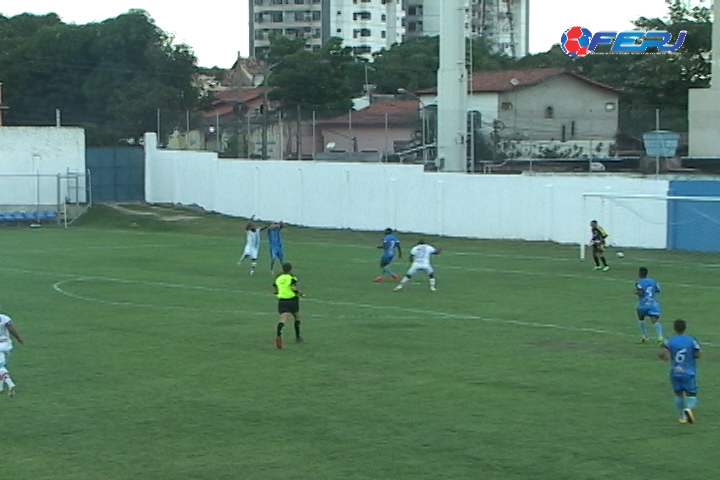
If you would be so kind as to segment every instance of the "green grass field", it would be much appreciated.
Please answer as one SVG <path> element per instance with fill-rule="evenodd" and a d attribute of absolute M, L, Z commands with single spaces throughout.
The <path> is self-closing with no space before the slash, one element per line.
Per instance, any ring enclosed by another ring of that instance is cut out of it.
<path fill-rule="evenodd" d="M 272 346 L 276 317 L 264 238 L 259 271 L 253 278 L 236 262 L 244 244 L 244 220 L 190 211 L 128 205 L 126 212 L 98 205 L 70 229 L 2 227 L 1 303 L 27 341 L 13 350 L 10 369 L 18 386 L 16 398 L 0 397 L 4 476 L 18 480 L 65 479 L 229 480 L 348 479 L 429 480 L 446 479 L 551 480 L 717 478 L 719 367 L 715 360 L 720 338 L 717 315 L 720 256 L 678 252 L 627 250 L 625 259 L 610 258 L 611 272 L 596 272 L 577 260 L 577 247 L 537 243 L 428 238 L 446 251 L 435 259 L 439 293 L 429 293 L 425 276 L 396 294 L 393 283 L 376 283 L 379 233 L 287 228 L 284 234 L 286 254 L 307 293 L 302 305 L 306 343 L 277 351 Z M 698 424 L 677 424 L 665 366 L 657 357 L 657 345 L 638 345 L 633 284 L 641 264 L 661 283 L 665 327 L 681 316 L 704 345 L 705 357 L 701 361 Z M 406 251 L 418 235 L 400 234 Z M 403 259 L 394 268 L 405 271 Z"/>

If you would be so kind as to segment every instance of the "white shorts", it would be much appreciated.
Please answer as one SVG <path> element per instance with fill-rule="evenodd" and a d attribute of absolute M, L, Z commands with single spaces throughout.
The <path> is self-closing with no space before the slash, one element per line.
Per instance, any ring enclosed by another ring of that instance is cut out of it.
<path fill-rule="evenodd" d="M 2 352 L 0 352 L 0 367 L 4 367 L 6 365 L 7 361 L 7 357 L 6 353 Z"/>
<path fill-rule="evenodd" d="M 246 247 L 243 253 L 243 257 L 248 257 L 254 260 L 258 258 L 258 248 Z"/>
<path fill-rule="evenodd" d="M 429 264 L 419 264 L 413 263 L 410 267 L 406 274 L 406 275 L 410 276 L 414 275 L 419 271 L 425 271 L 429 275 L 434 273 L 434 268 Z"/>

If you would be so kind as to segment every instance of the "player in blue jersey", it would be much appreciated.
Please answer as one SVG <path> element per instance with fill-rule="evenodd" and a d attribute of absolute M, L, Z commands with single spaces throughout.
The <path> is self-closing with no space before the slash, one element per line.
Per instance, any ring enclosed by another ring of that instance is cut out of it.
<path fill-rule="evenodd" d="M 402 252 L 399 240 L 391 228 L 386 228 L 382 240 L 382 244 L 376 248 L 382 249 L 382 255 L 380 261 L 380 266 L 382 273 L 380 276 L 376 277 L 374 281 L 379 282 L 384 280 L 385 276 L 389 276 L 393 279 L 397 280 L 400 277 L 392 271 L 389 267 L 395 256 L 397 250 L 398 258 L 402 258 Z"/>
<path fill-rule="evenodd" d="M 685 334 L 687 323 L 683 320 L 679 319 L 674 322 L 674 329 L 675 335 L 669 338 L 663 343 L 660 358 L 670 362 L 670 381 L 675 397 L 674 402 L 679 414 L 679 423 L 694 423 L 696 419 L 694 412 L 697 402 L 698 389 L 696 379 L 696 360 L 703 356 L 699 343 L 696 338 Z"/>
<path fill-rule="evenodd" d="M 639 267 L 639 278 L 635 285 L 635 293 L 638 297 L 637 314 L 639 327 L 641 334 L 641 343 L 648 342 L 647 331 L 647 327 L 644 318 L 649 317 L 655 329 L 658 341 L 662 344 L 664 339 L 662 326 L 659 320 L 661 313 L 661 308 L 656 296 L 660 293 L 660 287 L 657 281 L 648 277 L 648 269 L 645 267 Z"/>
<path fill-rule="evenodd" d="M 271 273 L 275 274 L 274 266 L 276 259 L 281 266 L 284 262 L 284 255 L 281 231 L 284 227 L 284 223 L 282 221 L 270 223 L 266 226 L 270 249 L 270 265 Z"/>

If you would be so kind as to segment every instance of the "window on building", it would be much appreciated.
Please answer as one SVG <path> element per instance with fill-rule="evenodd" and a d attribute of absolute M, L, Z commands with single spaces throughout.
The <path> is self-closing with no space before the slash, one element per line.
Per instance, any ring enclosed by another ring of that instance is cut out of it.
<path fill-rule="evenodd" d="M 614 111 L 616 107 L 614 102 L 607 102 L 605 105 L 605 111 L 610 112 Z"/>
<path fill-rule="evenodd" d="M 510 102 L 502 102 L 501 105 L 501 110 L 508 111 L 513 109 L 513 104 Z"/>
<path fill-rule="evenodd" d="M 263 14 L 261 13 L 256 13 L 255 16 L 255 22 L 258 23 L 263 23 Z"/>
<path fill-rule="evenodd" d="M 367 45 L 362 45 L 364 46 L 359 46 L 354 49 L 355 53 L 358 54 L 368 54 L 372 52 L 372 51 L 371 47 Z"/>
<path fill-rule="evenodd" d="M 304 12 L 295 12 L 294 14 L 294 18 L 296 22 L 301 22 L 306 19 Z"/>
<path fill-rule="evenodd" d="M 370 37 L 371 35 L 371 31 L 370 29 L 362 28 L 364 29 L 360 29 L 360 36 L 363 37 Z"/>
<path fill-rule="evenodd" d="M 274 5 L 282 5 L 283 3 L 283 1 L 281 0 L 271 0 L 271 4 Z"/>
<path fill-rule="evenodd" d="M 270 13 L 271 17 L 271 22 L 278 23 L 282 23 L 283 21 L 283 12 L 272 12 Z"/>
<path fill-rule="evenodd" d="M 416 30 L 416 22 L 409 22 L 407 26 L 407 30 L 410 32 L 415 32 Z"/>
<path fill-rule="evenodd" d="M 383 30 L 382 32 L 381 30 L 381 38 L 385 39 L 387 35 L 386 33 L 387 32 Z"/>
<path fill-rule="evenodd" d="M 382 14 L 381 17 L 381 21 L 384 22 L 385 22 L 387 18 L 386 14 Z"/>
<path fill-rule="evenodd" d="M 264 0 L 254 0 L 254 5 L 259 6 L 260 6 L 264 5 Z"/>
<path fill-rule="evenodd" d="M 315 29 L 313 34 L 313 38 L 321 38 L 321 30 L 319 29 Z"/>
<path fill-rule="evenodd" d="M 573 138 L 575 137 L 576 129 L 576 123 L 575 121 L 571 121 L 570 130 L 570 134 L 571 138 Z"/>
<path fill-rule="evenodd" d="M 303 5 L 305 4 L 305 0 L 294 0 L 294 4 L 297 5 Z"/>
<path fill-rule="evenodd" d="M 317 21 L 321 20 L 321 12 L 319 11 L 313 11 L 312 14 L 312 19 L 313 21 Z"/>
<path fill-rule="evenodd" d="M 554 118 L 554 108 L 551 106 L 547 106 L 549 107 L 546 107 L 544 116 L 545 118 L 550 119 Z"/>
<path fill-rule="evenodd" d="M 342 33 L 342 29 L 338 28 L 336 31 L 336 33 Z"/>
<path fill-rule="evenodd" d="M 363 11 L 361 12 L 357 12 L 353 13 L 353 20 L 357 21 L 358 20 L 371 20 L 371 13 L 367 11 Z"/>

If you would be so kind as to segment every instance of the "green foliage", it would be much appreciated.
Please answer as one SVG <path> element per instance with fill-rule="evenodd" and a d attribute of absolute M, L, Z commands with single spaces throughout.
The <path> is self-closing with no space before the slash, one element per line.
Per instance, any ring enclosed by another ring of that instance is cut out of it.
<path fill-rule="evenodd" d="M 0 19 L 0 36 L 12 46 L 0 55 L 0 70 L 4 84 L 4 99 L 11 107 L 5 117 L 7 125 L 54 125 L 56 108 L 61 110 L 63 125 L 79 125 L 86 128 L 88 146 L 113 145 L 127 139 L 139 139 L 144 132 L 156 130 L 158 108 L 169 116 L 182 116 L 197 105 L 200 94 L 192 80 L 197 71 L 195 56 L 187 45 L 172 45 L 171 37 L 159 29 L 147 13 L 141 10 L 132 10 L 127 13 L 100 23 L 81 25 L 64 24 L 53 14 L 40 17 L 28 15 Z"/>
<path fill-rule="evenodd" d="M 269 85 L 275 88 L 269 94 L 271 99 L 279 102 L 286 111 L 294 112 L 298 107 L 306 111 L 314 111 L 319 114 L 345 112 L 352 107 L 352 96 L 362 89 L 362 76 L 357 74 L 360 63 L 353 55 L 351 49 L 342 47 L 341 39 L 333 38 L 323 48 L 316 50 L 299 49 L 282 57 L 269 59 L 269 63 L 275 62 L 268 79 Z M 285 51 L 287 48 L 276 48 L 272 45 L 270 51 Z"/>
<path fill-rule="evenodd" d="M 18 386 L 15 399 L 2 394 L 4 470 L 19 479 L 68 480 L 231 480 L 338 480 L 592 480 L 682 478 L 717 479 L 716 449 L 720 366 L 715 361 L 720 325 L 715 319 L 720 278 L 713 274 L 719 255 L 631 249 L 606 272 L 593 272 L 588 262 L 578 262 L 576 247 L 533 242 L 427 238 L 445 250 L 436 259 L 439 293 L 432 295 L 422 274 L 399 294 L 386 282 L 376 283 L 379 232 L 325 231 L 287 226 L 284 247 L 308 296 L 301 301 L 306 345 L 293 344 L 292 324 L 285 329 L 288 348 L 277 352 L 272 345 L 277 316 L 271 292 L 266 243 L 262 244 L 259 271 L 250 278 L 247 264 L 235 265 L 244 241 L 245 221 L 191 210 L 127 205 L 135 214 L 95 205 L 89 217 L 67 229 L 6 227 L 2 233 L 6 254 L 0 267 L 3 312 L 10 315 L 27 342 L 12 351 L 10 370 Z M 659 361 L 655 344 L 638 345 L 632 288 L 638 265 L 652 265 L 652 273 L 663 285 L 662 302 L 668 321 L 681 315 L 706 349 L 699 372 L 700 400 L 697 425 L 677 424 L 666 365 Z M 414 243 L 415 235 L 399 234 L 402 242 Z M 401 272 L 407 265 L 405 257 L 392 266 Z"/>
<path fill-rule="evenodd" d="M 374 54 L 373 71 L 370 83 L 376 84 L 378 93 L 394 94 L 401 88 L 411 92 L 419 89 L 431 87 L 437 85 L 437 70 L 439 66 L 439 37 L 417 37 L 395 45 L 390 48 L 381 50 Z"/>

